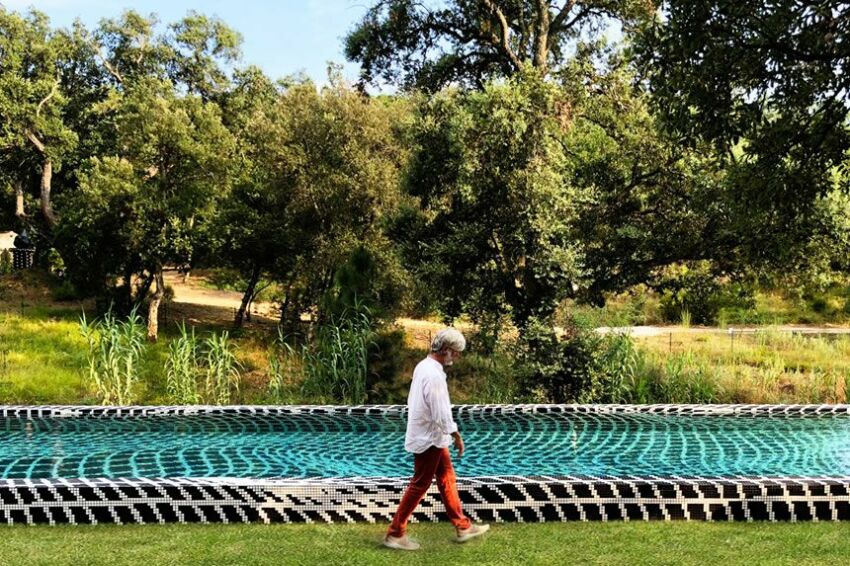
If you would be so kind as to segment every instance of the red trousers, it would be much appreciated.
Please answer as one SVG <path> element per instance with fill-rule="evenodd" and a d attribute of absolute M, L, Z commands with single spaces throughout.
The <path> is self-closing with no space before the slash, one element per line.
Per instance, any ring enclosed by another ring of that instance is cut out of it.
<path fill-rule="evenodd" d="M 456 479 L 448 448 L 438 448 L 433 446 L 423 452 L 414 456 L 414 475 L 400 502 L 399 507 L 387 532 L 388 536 L 399 537 L 404 536 L 409 518 L 430 487 L 433 479 L 436 474 L 438 488 L 449 518 L 456 529 L 468 529 L 471 525 L 471 521 L 463 514 L 456 484 Z"/>

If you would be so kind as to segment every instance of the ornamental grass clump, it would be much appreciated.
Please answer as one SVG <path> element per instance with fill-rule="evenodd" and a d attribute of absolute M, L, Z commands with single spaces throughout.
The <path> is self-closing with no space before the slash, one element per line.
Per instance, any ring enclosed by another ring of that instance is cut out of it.
<path fill-rule="evenodd" d="M 305 371 L 303 392 L 308 396 L 326 401 L 342 402 L 348 404 L 363 404 L 367 398 L 368 354 L 375 341 L 375 335 L 369 310 L 363 307 L 353 310 L 347 310 L 338 318 L 318 328 L 313 346 L 302 345 L 301 357 Z"/>
<path fill-rule="evenodd" d="M 203 392 L 204 399 L 207 403 L 220 405 L 229 403 L 234 392 L 238 391 L 240 374 L 240 365 L 235 355 L 234 347 L 230 340 L 228 332 L 224 331 L 220 334 L 211 334 L 205 339 L 204 344 Z"/>
<path fill-rule="evenodd" d="M 95 319 L 89 323 L 84 313 L 80 320 L 80 330 L 88 346 L 87 354 L 88 376 L 94 386 L 102 404 L 107 405 L 125 405 L 134 402 L 136 384 L 139 378 L 138 368 L 140 358 L 145 348 L 145 332 L 141 318 L 134 308 L 126 319 L 122 320 L 117 318 L 110 309 L 101 320 Z"/>
<path fill-rule="evenodd" d="M 291 404 L 299 401 L 299 393 L 296 389 L 295 382 L 300 382 L 303 370 L 303 361 L 299 353 L 289 342 L 281 327 L 278 327 L 278 334 L 268 355 L 269 373 L 268 392 L 276 402 Z"/>
<path fill-rule="evenodd" d="M 219 334 L 212 333 L 203 340 L 198 340 L 194 328 L 188 329 L 181 323 L 179 336 L 170 344 L 166 365 L 167 391 L 171 402 L 178 404 L 195 404 L 200 403 L 220 405 L 230 403 L 234 392 L 239 390 L 240 365 L 236 357 L 234 347 L 227 332 Z"/>
<path fill-rule="evenodd" d="M 198 374 L 198 354 L 199 346 L 194 327 L 188 331 L 184 322 L 179 326 L 180 335 L 170 343 L 168 357 L 165 363 L 167 384 L 167 392 L 171 401 L 177 404 L 195 404 L 199 402 L 199 396 L 197 380 Z"/>

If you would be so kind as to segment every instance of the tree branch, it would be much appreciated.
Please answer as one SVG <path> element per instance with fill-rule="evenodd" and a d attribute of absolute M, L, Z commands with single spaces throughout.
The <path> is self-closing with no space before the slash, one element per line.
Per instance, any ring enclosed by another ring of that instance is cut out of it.
<path fill-rule="evenodd" d="M 59 80 L 57 79 L 54 83 L 49 94 L 39 102 L 36 111 L 36 118 L 40 117 L 40 113 L 44 105 L 58 92 Z"/>
<path fill-rule="evenodd" d="M 567 0 L 564 5 L 555 17 L 551 22 L 550 30 L 558 30 L 575 5 L 575 0 Z"/>
<path fill-rule="evenodd" d="M 31 130 L 27 129 L 25 132 L 26 137 L 32 142 L 39 152 L 45 153 L 45 146 Z"/>
<path fill-rule="evenodd" d="M 120 72 L 115 68 L 101 52 L 101 46 L 95 43 L 93 39 L 90 44 L 93 49 L 95 54 L 102 62 L 104 66 L 107 70 L 118 82 L 122 84 L 124 83 L 124 79 Z"/>
<path fill-rule="evenodd" d="M 506 17 L 499 7 L 494 4 L 492 0 L 484 0 L 484 3 L 490 11 L 499 21 L 502 33 L 501 41 L 496 35 L 491 32 L 490 39 L 493 44 L 500 48 L 503 53 L 510 61 L 514 66 L 516 70 L 521 69 L 522 63 L 510 47 L 509 38 L 510 40 L 510 29 Z"/>

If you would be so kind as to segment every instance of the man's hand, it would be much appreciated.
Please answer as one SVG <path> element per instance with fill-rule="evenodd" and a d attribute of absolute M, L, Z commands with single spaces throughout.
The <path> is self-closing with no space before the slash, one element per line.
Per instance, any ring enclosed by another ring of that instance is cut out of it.
<path fill-rule="evenodd" d="M 454 446 L 458 452 L 458 457 L 462 457 L 464 452 L 464 443 L 459 433 L 457 432 L 451 434 L 454 440 Z"/>

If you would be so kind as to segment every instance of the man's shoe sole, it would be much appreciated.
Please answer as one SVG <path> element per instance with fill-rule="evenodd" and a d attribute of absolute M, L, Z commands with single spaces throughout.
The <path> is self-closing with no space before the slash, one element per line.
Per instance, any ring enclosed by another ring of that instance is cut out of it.
<path fill-rule="evenodd" d="M 467 542 L 467 541 L 482 535 L 489 531 L 490 525 L 481 525 L 478 532 L 467 534 L 468 535 L 457 536 L 455 540 L 456 542 L 461 543 Z"/>
<path fill-rule="evenodd" d="M 383 544 L 385 547 L 397 550 L 412 551 L 418 550 L 420 546 L 410 547 L 404 546 L 394 542 L 385 540 L 384 539 Z"/>

